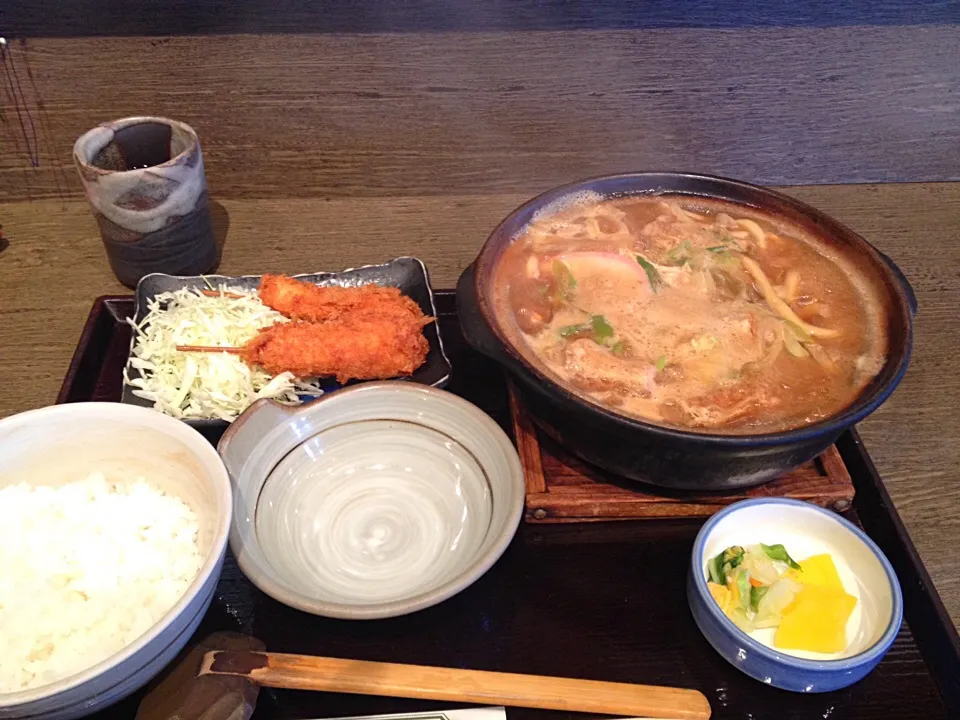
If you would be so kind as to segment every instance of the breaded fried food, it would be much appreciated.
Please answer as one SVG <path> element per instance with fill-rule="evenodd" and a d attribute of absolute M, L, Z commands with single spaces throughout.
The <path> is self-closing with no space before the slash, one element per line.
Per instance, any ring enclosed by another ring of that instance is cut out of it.
<path fill-rule="evenodd" d="M 314 377 L 335 376 L 338 381 L 385 379 L 410 375 L 424 363 L 430 347 L 422 332 L 423 320 L 415 322 L 397 322 L 392 318 L 352 317 L 313 323 L 298 322 L 278 324 L 265 329 L 239 352 L 248 363 L 259 365 L 272 375 L 290 371 L 297 377 Z"/>
<path fill-rule="evenodd" d="M 336 376 L 337 381 L 385 379 L 410 375 L 423 364 L 430 349 L 422 328 L 436 319 L 423 314 L 418 304 L 395 288 L 372 285 L 353 287 L 323 287 L 284 276 L 264 275 L 259 290 L 260 299 L 266 305 L 292 319 L 290 323 L 282 322 L 264 329 L 245 346 L 232 348 L 183 345 L 177 348 L 187 352 L 228 352 L 240 355 L 248 364 L 261 366 L 273 376 L 287 371 L 300 378 Z"/>
<path fill-rule="evenodd" d="M 402 294 L 398 288 L 367 285 L 355 287 L 321 286 L 280 275 L 263 275 L 258 293 L 262 302 L 271 308 L 292 319 L 311 322 L 322 322 L 349 318 L 353 320 L 369 317 L 390 318 L 397 322 L 420 322 L 425 317 L 416 302 Z"/>

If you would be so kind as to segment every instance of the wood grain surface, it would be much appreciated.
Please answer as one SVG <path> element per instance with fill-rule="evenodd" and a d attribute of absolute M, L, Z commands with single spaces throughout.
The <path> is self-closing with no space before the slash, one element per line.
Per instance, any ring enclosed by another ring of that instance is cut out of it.
<path fill-rule="evenodd" d="M 531 31 L 282 34 L 30 38 L 12 40 L 6 52 L 0 93 L 0 201 L 68 196 L 78 188 L 72 167 L 63 168 L 75 138 L 96 123 L 128 115 L 162 114 L 191 123 L 200 134 L 212 191 L 222 197 L 338 197 L 533 192 L 580 177 L 626 170 L 698 170 L 768 184 L 960 180 L 960 129 L 954 120 L 960 100 L 960 24 L 882 26 L 593 29 Z"/>
<path fill-rule="evenodd" d="M 117 12 L 118 4 L 101 0 L 8 0 L 4 8 L 4 31 L 11 37 L 166 35 L 242 33 L 354 33 L 531 30 L 624 29 L 691 27 L 709 28 L 937 24 L 960 22 L 960 0 L 819 0 L 685 0 L 681 2 L 651 2 L 647 0 L 592 0 L 586 3 L 563 0 L 370 0 L 354 3 L 332 0 L 139 0 L 135 12 Z"/>
<path fill-rule="evenodd" d="M 724 493 L 674 493 L 655 487 L 645 487 L 584 463 L 548 437 L 537 428 L 531 415 L 525 408 L 515 387 L 510 384 L 509 401 L 513 432 L 525 479 L 525 521 L 529 523 L 575 523 L 641 519 L 707 518 L 726 506 L 747 499 L 785 497 L 801 500 L 842 512 L 851 508 L 855 495 L 855 489 L 849 472 L 837 447 L 833 445 L 818 457 L 769 483 Z"/>
<path fill-rule="evenodd" d="M 897 262 L 911 280 L 919 299 L 914 356 L 908 373 L 892 398 L 860 426 L 862 435 L 955 622 L 960 621 L 960 514 L 960 358 L 957 350 L 960 327 L 960 247 L 955 233 L 960 224 L 960 183 L 793 187 L 785 191 L 826 211 L 865 236 Z M 297 199 L 224 199 L 215 214 L 221 231 L 228 226 L 221 271 L 232 274 L 330 270 L 379 261 L 403 254 L 416 254 L 427 263 L 434 287 L 450 287 L 474 256 L 494 224 L 526 197 L 524 193 Z M 70 199 L 0 204 L 0 217 L 11 246 L 0 255 L 0 372 L 5 390 L 0 399 L 0 416 L 53 402 L 93 299 L 102 294 L 127 292 L 110 274 L 93 219 L 84 200 Z"/>

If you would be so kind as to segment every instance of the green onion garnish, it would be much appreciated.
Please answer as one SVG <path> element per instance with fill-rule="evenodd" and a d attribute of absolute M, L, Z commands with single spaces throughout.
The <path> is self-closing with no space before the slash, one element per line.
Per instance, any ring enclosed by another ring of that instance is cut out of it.
<path fill-rule="evenodd" d="M 594 334 L 594 338 L 598 343 L 603 344 L 601 341 L 610 338 L 614 335 L 614 331 L 612 327 L 602 315 L 594 315 L 591 319 L 591 324 Z"/>
<path fill-rule="evenodd" d="M 562 338 L 568 338 L 576 335 L 585 334 L 589 334 L 590 339 L 601 345 L 607 345 L 606 341 L 614 336 L 614 329 L 602 315 L 593 315 L 589 322 L 566 326 L 559 329 L 559 333 Z"/>
<path fill-rule="evenodd" d="M 636 256 L 636 260 L 644 270 L 646 274 L 652 290 L 656 293 L 662 284 L 662 278 L 656 267 L 642 256 L 638 254 Z"/>
<path fill-rule="evenodd" d="M 728 234 L 726 234 L 720 238 L 722 242 L 733 247 L 733 249 L 739 252 L 744 253 L 745 251 L 741 245 L 737 241 L 734 237 Z"/>
<path fill-rule="evenodd" d="M 783 562 L 793 569 L 800 570 L 801 566 L 791 558 L 782 544 L 778 544 L 770 546 L 760 543 L 761 547 L 765 553 L 770 559 Z"/>
<path fill-rule="evenodd" d="M 570 325 L 559 328 L 559 333 L 561 337 L 566 338 L 592 330 L 592 323 L 583 323 L 581 324 Z"/>
<path fill-rule="evenodd" d="M 569 290 L 574 290 L 577 286 L 577 282 L 574 276 L 566 264 L 556 258 L 552 265 L 553 271 L 558 280 L 559 284 Z"/>

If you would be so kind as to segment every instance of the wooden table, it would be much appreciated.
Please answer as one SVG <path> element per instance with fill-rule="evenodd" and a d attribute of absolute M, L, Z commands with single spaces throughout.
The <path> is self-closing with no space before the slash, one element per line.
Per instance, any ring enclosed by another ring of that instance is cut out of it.
<path fill-rule="evenodd" d="M 838 217 L 896 260 L 913 283 L 920 303 L 913 363 L 896 395 L 860 427 L 862 434 L 955 622 L 960 622 L 960 246 L 960 183 L 914 182 L 960 179 L 956 110 L 960 84 L 960 7 L 956 2 L 839 0 L 827 5 L 730 1 L 631 5 L 620 0 L 480 2 L 271 3 L 258 1 L 176 3 L 176 10 L 123 13 L 95 0 L 10 2 L 3 28 L 18 74 L 0 85 L 0 222 L 11 246 L 0 255 L 1 416 L 52 402 L 94 297 L 125 290 L 113 279 L 69 160 L 72 140 L 96 122 L 131 114 L 165 114 L 191 123 L 200 133 L 219 229 L 227 238 L 221 270 L 226 273 L 299 272 L 341 268 L 413 253 L 427 262 L 435 287 L 451 287 L 496 222 L 519 202 L 554 185 L 594 174 L 643 169 L 695 169 L 771 185 L 807 183 L 786 191 Z"/>

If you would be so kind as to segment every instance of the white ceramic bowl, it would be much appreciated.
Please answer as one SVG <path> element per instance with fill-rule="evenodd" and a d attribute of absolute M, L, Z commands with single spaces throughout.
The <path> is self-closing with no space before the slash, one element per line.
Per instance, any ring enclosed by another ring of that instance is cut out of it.
<path fill-rule="evenodd" d="M 59 681 L 25 691 L 0 694 L 0 718 L 42 717 L 64 720 L 88 715 L 125 697 L 148 682 L 177 655 L 195 631 L 212 600 L 222 566 L 231 516 L 231 495 L 228 475 L 216 451 L 199 433 L 179 421 L 152 410 L 113 403 L 75 403 L 34 410 L 0 420 L 0 487 L 19 482 L 41 485 L 57 485 L 83 479 L 94 472 L 102 472 L 109 481 L 131 482 L 141 477 L 170 494 L 175 494 L 192 507 L 200 522 L 199 544 L 204 560 L 199 573 L 182 598 L 159 621 L 133 643 L 94 666 Z"/>
<path fill-rule="evenodd" d="M 382 618 L 405 614 L 431 606 L 461 591 L 488 570 L 506 548 L 515 533 L 523 510 L 524 484 L 519 458 L 509 438 L 490 417 L 455 394 L 415 383 L 396 381 L 354 385 L 295 409 L 268 400 L 258 401 L 240 416 L 225 433 L 218 447 L 234 481 L 235 501 L 230 543 L 242 571 L 263 591 L 283 603 L 317 615 L 353 619 Z"/>
<path fill-rule="evenodd" d="M 894 570 L 879 548 L 863 531 L 834 513 L 809 503 L 794 500 L 773 498 L 742 501 L 731 505 L 708 520 L 701 529 L 694 544 L 687 587 L 688 599 L 696 623 L 714 649 L 738 669 L 762 682 L 797 692 L 825 692 L 848 686 L 868 674 L 881 660 L 898 633 L 902 622 L 902 594 Z M 859 600 L 847 623 L 847 648 L 841 653 L 825 654 L 778 650 L 772 646 L 774 630 L 758 630 L 748 635 L 726 617 L 711 596 L 707 584 L 707 562 L 728 547 L 760 544 L 783 544 L 789 553 L 802 564 L 802 558 L 828 552 L 832 556 L 845 590 Z"/>

